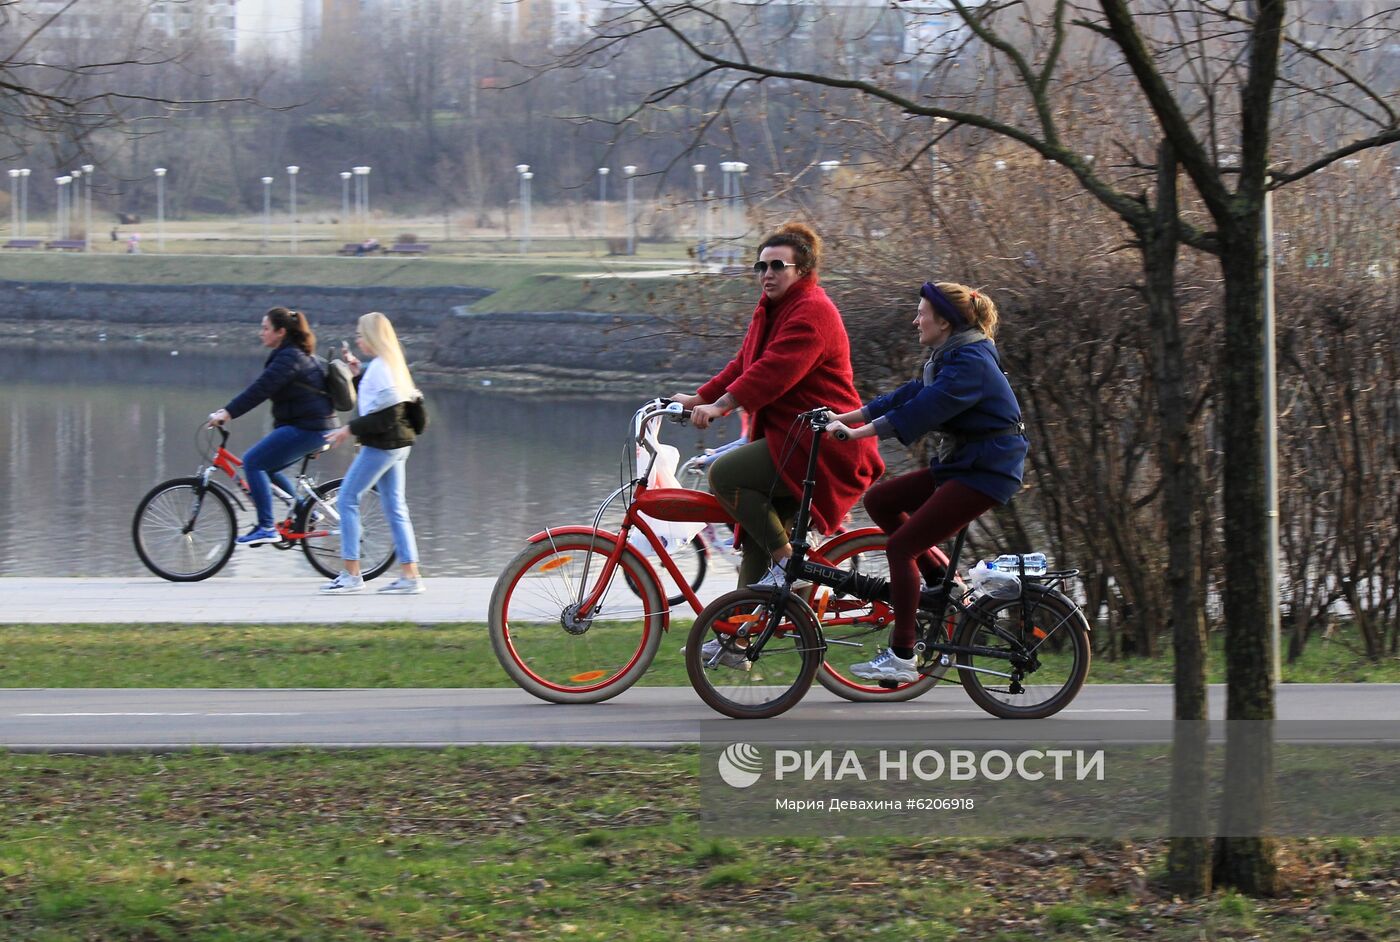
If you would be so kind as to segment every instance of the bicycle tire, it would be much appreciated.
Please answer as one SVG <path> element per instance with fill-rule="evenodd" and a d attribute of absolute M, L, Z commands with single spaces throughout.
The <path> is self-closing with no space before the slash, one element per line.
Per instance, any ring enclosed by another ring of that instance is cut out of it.
<path fill-rule="evenodd" d="M 324 576 L 334 579 L 343 567 L 337 499 L 343 478 L 316 486 L 317 502 L 304 505 L 296 513 L 293 524 L 297 533 L 322 532 L 322 519 L 326 517 L 325 536 L 305 537 L 298 541 L 311 565 Z M 380 503 L 377 489 L 371 488 L 361 500 L 361 577 L 367 581 L 382 575 L 395 562 L 396 554 L 392 534 Z"/>
<path fill-rule="evenodd" d="M 1041 719 L 1058 713 L 1074 699 L 1087 678 L 1091 657 L 1088 623 L 1075 603 L 1059 593 L 1026 583 L 1023 588 L 1028 600 L 982 597 L 971 605 L 976 617 L 962 616 L 956 642 L 961 646 L 980 646 L 1010 650 L 1012 643 L 1036 645 L 1038 669 L 1025 675 L 1028 682 L 1047 670 L 1042 679 L 1053 678 L 1050 683 L 1024 684 L 1024 693 L 1011 693 L 1006 679 L 965 669 L 960 670 L 962 685 L 974 703 L 992 715 L 1006 719 Z M 1009 672 L 1009 660 L 963 653 L 956 657 L 959 668 L 980 666 Z"/>
<path fill-rule="evenodd" d="M 697 593 L 708 571 L 708 548 L 701 536 L 697 535 L 669 555 L 684 575 L 691 590 Z M 659 559 L 653 562 L 653 568 L 662 585 L 662 591 L 666 592 L 675 582 L 674 578 Z M 672 609 L 686 601 L 685 595 L 678 591 L 673 595 L 666 595 L 666 602 Z M 628 575 L 627 584 L 634 594 L 639 594 L 639 590 Z M 688 567 L 693 571 L 693 576 L 687 572 Z"/>
<path fill-rule="evenodd" d="M 155 486 L 139 502 L 132 521 L 132 538 L 137 553 L 144 565 L 160 578 L 175 582 L 201 581 L 216 574 L 227 564 L 235 546 L 237 523 L 232 501 L 217 486 L 202 483 L 197 476 L 169 480 Z"/>
<path fill-rule="evenodd" d="M 494 654 L 512 681 L 534 696 L 554 703 L 590 703 L 604 701 L 625 691 L 645 673 L 656 656 L 669 613 L 656 580 L 643 561 L 624 550 L 619 565 L 604 588 L 596 610 L 609 616 L 605 621 L 596 616 L 582 629 L 566 627 L 569 607 L 575 603 L 585 557 L 593 587 L 617 541 L 606 532 L 558 535 L 529 545 L 506 566 L 493 588 L 488 617 L 488 630 Z M 638 596 L 622 586 L 629 578 L 643 590 Z"/>
<path fill-rule="evenodd" d="M 741 618 L 761 627 L 775 594 L 770 591 L 739 588 L 712 601 L 694 622 L 686 644 L 686 668 L 693 687 L 705 703 L 721 714 L 738 719 L 760 719 L 774 717 L 792 708 L 806 695 L 822 662 L 823 647 L 814 615 L 800 599 L 788 598 L 779 631 L 773 635 L 755 660 L 739 662 L 747 666 L 730 665 L 720 662 L 710 666 L 702 652 L 703 645 L 713 638 L 733 638 L 733 632 L 718 631 L 715 626 L 722 621 Z"/>
<path fill-rule="evenodd" d="M 861 619 L 863 610 L 845 610 L 838 612 L 821 602 L 822 593 L 829 590 L 817 585 L 813 594 L 813 602 L 827 647 L 826 658 L 816 676 L 817 682 L 834 695 L 851 702 L 903 702 L 921 696 L 944 679 L 951 668 L 941 664 L 936 656 L 920 664 L 921 675 L 918 680 L 887 688 L 851 675 L 848 664 L 874 657 L 888 646 L 892 623 L 880 625 L 870 622 L 839 626 L 831 623 L 836 617 Z M 858 531 L 832 539 L 820 548 L 820 555 L 834 566 L 848 571 L 853 567 L 862 572 L 888 578 L 888 569 L 885 551 L 887 536 L 881 532 Z M 865 562 L 867 558 L 874 566 L 875 572 L 870 572 Z"/>

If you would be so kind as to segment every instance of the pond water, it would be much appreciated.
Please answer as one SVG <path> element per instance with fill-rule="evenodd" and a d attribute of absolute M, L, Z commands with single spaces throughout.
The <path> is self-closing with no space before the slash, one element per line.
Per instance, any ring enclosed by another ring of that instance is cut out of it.
<path fill-rule="evenodd" d="M 256 376 L 262 359 L 244 351 L 228 357 L 173 356 L 166 350 L 97 352 L 0 350 L 0 370 L 7 379 L 0 405 L 0 576 L 149 576 L 134 552 L 130 535 L 133 511 L 144 494 L 159 481 L 193 474 L 203 460 L 198 445 L 201 422 Z M 425 387 L 432 425 L 416 446 L 408 465 L 408 496 L 427 576 L 495 576 L 516 553 L 526 537 L 548 525 L 589 522 L 598 503 L 620 482 L 630 419 L 642 397 L 571 399 L 543 386 L 539 395 L 509 395 Z M 301 553 L 262 548 L 238 550 L 223 574 L 271 576 L 306 575 L 312 572 Z M 690 427 L 666 426 L 662 436 L 686 456 L 739 434 L 731 420 L 703 434 Z M 232 423 L 230 447 L 240 454 L 272 426 L 267 405 Z M 342 476 L 352 454 L 344 447 L 316 459 L 321 482 Z"/>

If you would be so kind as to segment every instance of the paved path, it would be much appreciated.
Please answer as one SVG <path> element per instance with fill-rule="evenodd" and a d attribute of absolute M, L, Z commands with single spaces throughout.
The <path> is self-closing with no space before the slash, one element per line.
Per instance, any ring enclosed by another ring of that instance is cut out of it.
<path fill-rule="evenodd" d="M 802 740 L 841 736 L 866 741 L 899 720 L 898 729 L 915 729 L 921 741 L 1052 736 L 1104 738 L 1104 721 L 1170 720 L 1171 688 L 1165 685 L 1087 685 L 1072 704 L 1053 719 L 1021 724 L 995 720 L 970 702 L 960 687 L 941 685 L 918 700 L 900 704 L 851 704 L 815 686 L 803 702 L 784 716 L 757 724 L 730 720 L 715 714 L 688 688 L 636 687 L 603 704 L 563 706 L 541 702 L 516 689 L 98 689 L 80 690 L 0 689 L 0 748 L 69 751 L 177 749 L 199 745 L 238 749 L 292 747 L 445 746 L 491 743 L 664 745 L 737 738 Z M 1328 736 L 1368 736 L 1395 741 L 1400 723 L 1400 685 L 1286 685 L 1278 691 L 1278 719 L 1298 724 L 1347 720 Z M 1223 716 L 1223 687 L 1211 687 L 1211 716 Z M 1291 725 L 1280 723 L 1281 736 Z"/>
<path fill-rule="evenodd" d="M 427 578 L 427 592 L 416 596 L 378 596 L 373 589 L 388 582 L 388 576 L 369 582 L 364 592 L 348 596 L 322 596 L 317 589 L 325 580 L 317 576 L 288 579 L 217 577 L 198 583 L 174 583 L 156 578 L 0 578 L 0 623 L 62 624 L 67 623 L 323 623 L 402 621 L 427 624 L 485 620 L 495 578 Z M 702 585 L 701 598 L 706 601 L 733 587 L 732 574 L 725 578 L 709 579 Z"/>
<path fill-rule="evenodd" d="M 0 578 L 0 623 L 308 623 L 401 621 L 431 623 L 485 620 L 494 578 L 444 578 L 427 580 L 427 592 L 416 596 L 380 596 L 375 593 L 376 584 L 387 584 L 388 579 L 371 581 L 364 592 L 349 596 L 322 596 L 317 591 L 324 579 L 311 576 L 294 579 L 264 579 L 214 578 L 198 583 L 174 583 L 155 578 Z"/>

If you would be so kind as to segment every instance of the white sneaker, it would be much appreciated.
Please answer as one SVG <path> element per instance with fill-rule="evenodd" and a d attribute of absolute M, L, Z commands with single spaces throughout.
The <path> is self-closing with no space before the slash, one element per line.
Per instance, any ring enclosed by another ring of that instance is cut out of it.
<path fill-rule="evenodd" d="M 422 578 L 413 579 L 406 577 L 400 577 L 378 589 L 376 594 L 397 595 L 421 594 L 426 590 Z"/>
<path fill-rule="evenodd" d="M 719 655 L 717 665 L 742 670 L 749 670 L 752 664 L 741 650 L 723 650 L 721 640 L 717 638 L 705 642 L 701 649 L 701 655 L 702 665 L 707 666 Z"/>
<path fill-rule="evenodd" d="M 351 594 L 360 592 L 364 587 L 364 581 L 362 577 L 357 575 L 352 575 L 347 571 L 342 570 L 331 582 L 320 587 L 320 593 L 325 594 Z"/>
<path fill-rule="evenodd" d="M 774 563 L 767 574 L 757 582 L 750 584 L 747 588 L 759 589 L 780 587 L 785 583 L 787 576 L 786 569 L 782 564 Z M 793 583 L 792 589 L 793 593 L 802 593 L 811 587 L 811 582 L 799 580 Z"/>
<path fill-rule="evenodd" d="M 901 683 L 910 683 L 920 679 L 916 663 L 913 659 L 902 658 L 894 654 L 892 650 L 887 648 L 870 661 L 851 665 L 850 671 L 854 676 L 868 680 L 889 680 Z"/>

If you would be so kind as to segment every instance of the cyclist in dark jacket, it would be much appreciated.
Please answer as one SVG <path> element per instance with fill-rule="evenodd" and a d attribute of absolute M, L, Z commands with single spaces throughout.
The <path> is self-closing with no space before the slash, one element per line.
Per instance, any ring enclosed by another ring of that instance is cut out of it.
<path fill-rule="evenodd" d="M 921 573 L 931 584 L 941 577 L 927 551 L 997 504 L 1005 504 L 1020 489 L 1027 446 L 1020 408 L 1000 365 L 993 341 L 998 320 L 996 307 L 986 295 L 962 284 L 925 282 L 921 288 L 918 313 L 914 321 L 921 343 L 934 349 L 920 377 L 854 411 L 834 416 L 827 431 L 848 431 L 851 439 L 895 437 L 906 446 L 929 432 L 940 434 L 931 467 L 882 481 L 866 492 L 864 503 L 871 518 L 888 535 L 887 554 L 895 622 L 889 648 L 870 661 L 851 666 L 851 673 L 864 679 L 909 683 L 919 678 L 914 653 Z M 865 423 L 854 430 L 847 423 Z"/>
<path fill-rule="evenodd" d="M 246 546 L 282 540 L 275 528 L 271 483 L 291 494 L 295 485 L 280 471 L 325 444 L 326 433 L 338 426 L 334 407 L 326 391 L 325 365 L 314 356 L 315 337 L 303 313 L 276 306 L 263 317 L 259 337 L 264 346 L 272 349 L 259 378 L 223 408 L 209 415 L 209 425 L 221 425 L 248 412 L 267 399 L 272 401 L 274 429 L 244 454 L 244 466 L 250 495 L 256 508 L 257 522 L 251 531 L 236 540 Z"/>

